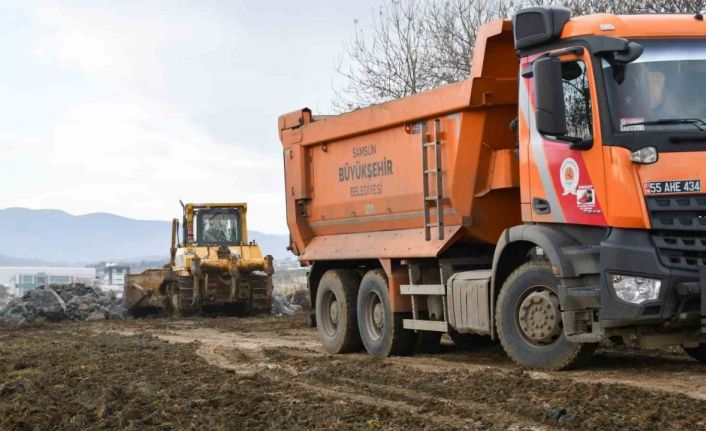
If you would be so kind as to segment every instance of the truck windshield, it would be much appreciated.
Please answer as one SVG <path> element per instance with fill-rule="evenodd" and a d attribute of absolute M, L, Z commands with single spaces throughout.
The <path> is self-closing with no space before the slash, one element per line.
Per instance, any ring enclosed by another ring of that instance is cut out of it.
<path fill-rule="evenodd" d="M 692 133 L 706 130 L 705 125 L 706 116 L 706 39 L 674 39 L 670 40 L 637 40 L 644 48 L 644 52 L 636 61 L 624 66 L 624 70 L 615 70 L 606 60 L 602 61 L 609 103 L 615 129 L 620 132 L 643 132 L 650 131 L 675 132 L 687 131 Z"/>
<path fill-rule="evenodd" d="M 239 245 L 241 241 L 241 236 L 240 211 L 236 209 L 219 209 L 215 210 L 198 210 L 195 215 L 197 228 L 196 237 L 196 243 L 199 245 Z"/>

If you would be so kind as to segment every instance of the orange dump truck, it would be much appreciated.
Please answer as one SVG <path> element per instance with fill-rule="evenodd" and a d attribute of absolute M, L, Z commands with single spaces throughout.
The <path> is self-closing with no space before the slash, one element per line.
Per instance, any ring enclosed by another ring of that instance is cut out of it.
<path fill-rule="evenodd" d="M 365 349 L 375 357 L 411 353 L 419 347 L 433 347 L 446 332 L 456 340 L 473 339 L 473 334 L 498 338 L 511 359 L 529 368 L 562 369 L 587 358 L 601 339 L 617 336 L 636 336 L 643 346 L 681 345 L 692 357 L 706 361 L 706 194 L 700 189 L 706 174 L 706 21 L 690 15 L 618 16 L 603 14 L 572 18 L 565 8 L 541 7 L 522 10 L 513 19 L 488 23 L 478 33 L 471 75 L 467 80 L 409 97 L 341 115 L 318 117 L 306 108 L 279 117 L 279 132 L 284 151 L 287 215 L 292 250 L 311 267 L 308 283 L 315 310 L 313 318 L 325 348 L 333 354 Z"/>

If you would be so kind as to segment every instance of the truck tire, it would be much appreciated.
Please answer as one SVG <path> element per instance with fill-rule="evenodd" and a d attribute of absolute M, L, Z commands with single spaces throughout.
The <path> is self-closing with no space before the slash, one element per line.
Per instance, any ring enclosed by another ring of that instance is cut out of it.
<path fill-rule="evenodd" d="M 559 370 L 576 366 L 588 360 L 596 347 L 595 343 L 588 344 L 574 343 L 567 340 L 564 335 L 557 293 L 558 281 L 552 272 L 551 265 L 545 260 L 529 261 L 516 269 L 508 278 L 503 285 L 498 298 L 496 312 L 496 325 L 500 341 L 505 351 L 511 359 L 520 365 L 529 368 L 549 370 Z"/>
<path fill-rule="evenodd" d="M 403 329 L 403 319 L 408 317 L 406 313 L 393 313 L 390 305 L 387 276 L 382 269 L 375 269 L 367 272 L 362 279 L 358 293 L 357 304 L 358 325 L 362 342 L 369 354 L 375 357 L 381 358 L 393 355 L 408 355 L 413 353 L 416 346 L 416 338 L 417 334 L 413 331 Z"/>
<path fill-rule="evenodd" d="M 344 269 L 326 271 L 319 282 L 316 296 L 315 313 L 317 327 L 321 341 L 326 351 L 332 354 L 355 352 L 360 350 L 362 346 L 356 316 L 356 298 L 360 277 L 355 271 Z"/>
<path fill-rule="evenodd" d="M 685 352 L 694 359 L 702 363 L 706 363 L 706 344 L 703 343 L 696 347 L 682 347 Z"/>

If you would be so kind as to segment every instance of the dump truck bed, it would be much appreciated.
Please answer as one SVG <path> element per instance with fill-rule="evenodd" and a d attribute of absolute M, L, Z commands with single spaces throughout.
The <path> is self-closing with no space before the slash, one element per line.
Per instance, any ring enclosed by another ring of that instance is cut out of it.
<path fill-rule="evenodd" d="M 279 120 L 280 136 L 284 149 L 287 213 L 293 249 L 304 260 L 401 257 L 433 257 L 457 242 L 494 243 L 504 228 L 521 223 L 518 160 L 515 150 L 516 137 L 508 127 L 517 114 L 517 61 L 508 61 L 508 57 L 515 58 L 510 21 L 496 21 L 484 26 L 479 33 L 471 76 L 467 80 L 402 99 L 337 116 L 315 117 L 307 108 L 281 116 Z M 439 156 L 440 194 L 436 190 L 437 151 Z"/>

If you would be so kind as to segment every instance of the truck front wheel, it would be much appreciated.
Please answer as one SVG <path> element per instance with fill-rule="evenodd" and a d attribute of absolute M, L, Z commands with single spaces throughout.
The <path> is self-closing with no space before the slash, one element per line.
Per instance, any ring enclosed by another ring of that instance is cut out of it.
<path fill-rule="evenodd" d="M 408 317 L 401 313 L 392 312 L 390 303 L 387 278 L 383 270 L 377 269 L 368 272 L 364 275 L 358 292 L 357 305 L 358 322 L 359 330 L 363 344 L 370 355 L 381 358 L 393 355 L 408 355 L 414 352 L 415 344 L 415 338 L 417 334 L 410 330 L 403 329 L 403 318 Z"/>
<path fill-rule="evenodd" d="M 516 363 L 529 368 L 556 370 L 573 367 L 589 359 L 597 344 L 581 344 L 568 341 L 564 335 L 558 296 L 558 281 L 552 272 L 551 265 L 546 261 L 531 261 L 517 268 L 506 280 L 499 294 L 496 311 L 496 324 L 499 338 L 505 351 Z"/>
<path fill-rule="evenodd" d="M 326 351 L 332 354 L 355 352 L 361 350 L 361 343 L 356 316 L 356 296 L 360 278 L 356 271 L 344 269 L 328 270 L 322 277 L 318 285 L 315 308 L 317 328 L 323 345 Z"/>

